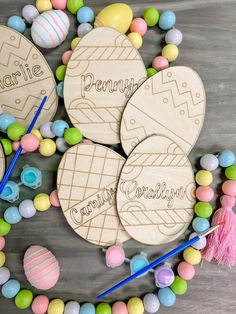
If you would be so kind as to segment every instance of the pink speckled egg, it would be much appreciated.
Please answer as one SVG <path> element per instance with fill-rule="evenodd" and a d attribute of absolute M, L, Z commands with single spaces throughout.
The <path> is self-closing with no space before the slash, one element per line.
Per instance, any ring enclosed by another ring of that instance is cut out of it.
<path fill-rule="evenodd" d="M 55 286 L 59 278 L 60 272 L 59 264 L 55 256 L 46 248 L 39 246 L 32 246 L 27 249 L 24 256 L 23 265 L 25 274 L 28 280 L 32 286 L 38 289 L 42 290 L 46 290 L 50 289 Z"/>

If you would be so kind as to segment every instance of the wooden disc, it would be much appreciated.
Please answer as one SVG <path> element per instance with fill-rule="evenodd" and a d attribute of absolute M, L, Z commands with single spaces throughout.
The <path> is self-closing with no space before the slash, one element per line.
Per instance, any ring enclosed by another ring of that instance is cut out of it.
<path fill-rule="evenodd" d="M 29 40 L 19 33 L 7 27 L 0 25 L 0 103 L 5 113 L 10 113 L 16 118 L 18 122 L 28 126 L 36 112 L 44 96 L 48 96 L 48 99 L 40 115 L 36 124 L 36 127 L 40 126 L 43 122 L 52 120 L 56 112 L 58 103 L 58 98 L 56 88 L 56 83 L 52 72 L 44 57 L 40 52 Z"/>
<path fill-rule="evenodd" d="M 0 183 L 3 177 L 5 172 L 5 168 L 6 164 L 4 151 L 2 146 L 0 142 Z"/>
<path fill-rule="evenodd" d="M 119 131 L 122 112 L 128 100 L 133 93 L 144 81 L 147 77 L 146 70 L 140 55 L 126 36 L 111 28 L 104 27 L 100 27 L 93 30 L 81 39 L 80 43 L 74 51 L 67 67 L 64 88 L 64 94 L 65 106 L 72 123 L 76 127 L 80 128 L 83 134 L 88 138 L 96 142 L 106 144 L 116 144 L 120 142 L 120 136 Z"/>
<path fill-rule="evenodd" d="M 121 168 L 125 162 L 124 158 L 112 150 L 104 146 L 92 144 L 80 144 L 68 150 L 64 155 L 59 165 L 57 181 L 58 190 L 58 194 L 63 212 L 68 222 L 75 232 L 88 241 L 97 245 L 108 246 L 118 243 L 122 243 L 130 238 L 124 229 L 119 219 L 116 207 L 115 197 L 118 180 L 120 174 Z"/>
<path fill-rule="evenodd" d="M 198 74 L 190 68 L 180 66 L 176 67 L 171 67 L 158 73 L 146 81 L 134 94 L 129 101 L 124 111 L 121 124 L 121 140 L 124 151 L 129 155 L 133 148 L 144 139 L 153 134 L 162 134 L 169 137 L 175 141 L 183 150 L 187 155 L 191 150 L 199 136 L 204 121 L 206 100 L 204 86 Z"/>
<path fill-rule="evenodd" d="M 146 139 L 135 148 L 126 162 L 122 170 L 118 186 L 117 195 L 117 208 L 122 223 L 127 232 L 136 240 L 146 244 L 156 245 L 171 242 L 185 232 L 192 220 L 194 213 L 193 208 L 195 201 L 194 190 L 195 192 L 195 183 L 193 171 L 190 162 L 184 153 L 174 141 L 166 137 L 157 135 L 154 135 Z"/>

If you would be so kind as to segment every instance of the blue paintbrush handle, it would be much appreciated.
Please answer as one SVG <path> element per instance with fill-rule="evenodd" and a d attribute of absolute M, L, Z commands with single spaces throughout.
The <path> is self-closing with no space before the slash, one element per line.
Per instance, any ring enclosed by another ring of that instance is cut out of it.
<path fill-rule="evenodd" d="M 22 147 L 20 146 L 16 152 L 2 180 L 0 184 L 0 194 L 1 194 L 12 172 L 19 157 L 22 151 Z M 47 99 L 47 96 L 45 96 L 42 101 L 36 113 L 27 130 L 27 134 L 31 132 L 40 114 Z"/>
<path fill-rule="evenodd" d="M 184 243 L 176 248 L 170 251 L 164 255 L 145 267 L 140 270 L 129 277 L 120 282 L 119 283 L 95 298 L 98 300 L 101 299 L 125 285 L 134 279 L 145 273 L 164 262 L 173 256 L 176 255 L 184 250 L 200 239 L 199 235 L 198 235 Z"/>

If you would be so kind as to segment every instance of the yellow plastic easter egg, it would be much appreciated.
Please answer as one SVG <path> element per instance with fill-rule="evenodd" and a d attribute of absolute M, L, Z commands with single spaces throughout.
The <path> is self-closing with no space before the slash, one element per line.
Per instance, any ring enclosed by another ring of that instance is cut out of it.
<path fill-rule="evenodd" d="M 47 11 L 52 10 L 53 6 L 52 8 L 52 4 L 50 0 L 37 0 L 36 2 L 36 6 L 39 12 L 41 13 Z"/>
<path fill-rule="evenodd" d="M 49 303 L 48 312 L 46 313 L 51 314 L 62 314 L 64 313 L 64 309 L 65 307 L 64 302 L 60 299 L 55 299 L 53 300 Z"/>
<path fill-rule="evenodd" d="M 94 26 L 97 27 L 105 26 L 112 27 L 116 29 L 122 33 L 126 33 L 128 30 L 131 24 L 133 17 L 133 13 L 131 8 L 127 4 L 121 3 L 116 3 L 108 6 L 103 9 L 96 17 Z"/>

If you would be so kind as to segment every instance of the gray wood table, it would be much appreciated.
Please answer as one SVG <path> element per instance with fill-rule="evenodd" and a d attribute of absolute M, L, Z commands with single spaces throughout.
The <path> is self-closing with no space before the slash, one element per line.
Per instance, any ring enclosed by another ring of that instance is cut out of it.
<path fill-rule="evenodd" d="M 136 16 L 140 16 L 147 6 L 156 6 L 162 11 L 168 9 L 174 10 L 177 15 L 177 27 L 183 32 L 184 40 L 180 49 L 180 56 L 175 64 L 188 66 L 194 68 L 201 76 L 205 85 L 207 97 L 207 107 L 205 124 L 200 137 L 190 156 L 194 168 L 203 152 L 216 152 L 224 147 L 236 151 L 235 135 L 236 131 L 236 75 L 236 0 L 184 0 L 136 1 L 126 0 L 132 7 Z M 39 213 L 33 218 L 22 222 L 14 227 L 7 239 L 6 251 L 7 259 L 6 266 L 10 268 L 12 276 L 21 281 L 22 287 L 30 288 L 23 273 L 22 262 L 23 255 L 28 246 L 35 244 L 45 246 L 52 250 L 59 260 L 61 268 L 61 275 L 58 284 L 46 294 L 51 298 L 60 297 L 66 300 L 76 299 L 80 302 L 90 301 L 95 303 L 95 297 L 98 293 L 129 273 L 128 264 L 116 270 L 107 269 L 100 248 L 86 242 L 75 234 L 68 225 L 60 209 L 51 209 L 46 213 Z M 188 292 L 183 297 L 178 297 L 176 305 L 170 309 L 161 308 L 159 312 L 163 314 L 172 313 L 190 314 L 201 313 L 210 313 L 223 314 L 236 313 L 236 268 L 229 269 L 221 267 L 214 263 L 209 264 L 205 262 L 197 268 L 196 277 L 189 284 Z M 28 164 L 39 167 L 43 171 L 44 183 L 40 191 L 49 192 L 55 188 L 57 168 L 61 157 L 59 153 L 46 161 L 38 154 L 27 156 L 22 156 L 11 178 L 17 179 L 24 164 Z M 143 296 L 146 292 L 155 291 L 152 275 L 148 275 L 144 278 L 137 280 L 124 288 L 113 294 L 109 301 L 120 299 L 125 300 L 131 296 Z M 150 29 L 145 37 L 143 46 L 140 51 L 147 67 L 150 62 L 161 50 L 161 43 L 165 34 L 155 29 Z M 150 261 L 185 239 L 180 239 L 174 243 L 159 247 L 148 247 L 131 240 L 124 245 L 128 258 L 142 250 L 148 253 Z M 28 0 L 0 0 L 0 23 L 6 24 L 7 18 L 12 15 L 19 15 L 24 5 L 35 2 Z M 71 30 L 65 43 L 58 48 L 44 53 L 53 71 L 60 63 L 62 52 L 69 48 L 71 39 L 76 35 L 76 25 L 75 18 L 71 16 Z M 17 314 L 22 312 L 15 307 L 13 300 L 6 300 L 0 296 L 0 314 Z M 113 1 L 95 1 L 85 0 L 86 5 L 94 7 L 96 13 L 103 7 Z M 21 199 L 32 198 L 38 191 L 31 192 L 27 189 L 22 188 Z M 66 118 L 66 114 L 61 101 L 56 117 Z M 0 210 L 1 215 L 9 205 L 1 201 Z M 220 183 L 220 175 L 216 172 L 215 181 L 215 186 Z M 40 292 L 33 289 L 35 295 Z M 32 312 L 28 310 L 26 314 Z"/>

